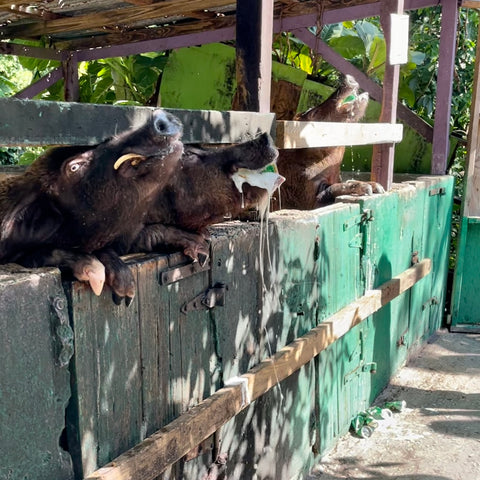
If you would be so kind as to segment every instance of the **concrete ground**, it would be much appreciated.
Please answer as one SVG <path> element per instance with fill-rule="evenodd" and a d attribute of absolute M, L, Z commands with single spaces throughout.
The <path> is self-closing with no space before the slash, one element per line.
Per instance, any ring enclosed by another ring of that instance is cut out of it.
<path fill-rule="evenodd" d="M 363 439 L 349 433 L 331 450 L 304 480 L 372 479 L 407 480 L 480 480 L 480 335 L 453 333 L 441 330 L 398 373 L 376 401 L 374 405 L 383 405 L 384 401 L 406 400 L 406 409 L 400 413 L 395 413 L 391 419 L 380 421 L 371 438 Z"/>

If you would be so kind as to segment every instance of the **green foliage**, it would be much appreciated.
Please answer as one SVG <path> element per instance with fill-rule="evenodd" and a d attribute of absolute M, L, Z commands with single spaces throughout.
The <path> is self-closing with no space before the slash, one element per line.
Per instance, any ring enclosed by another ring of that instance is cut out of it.
<path fill-rule="evenodd" d="M 115 104 L 150 105 L 156 105 L 158 100 L 159 80 L 168 58 L 166 54 L 160 54 L 156 53 L 113 58 L 83 63 L 80 68 L 81 73 L 79 81 L 80 85 L 80 100 L 85 102 Z"/>

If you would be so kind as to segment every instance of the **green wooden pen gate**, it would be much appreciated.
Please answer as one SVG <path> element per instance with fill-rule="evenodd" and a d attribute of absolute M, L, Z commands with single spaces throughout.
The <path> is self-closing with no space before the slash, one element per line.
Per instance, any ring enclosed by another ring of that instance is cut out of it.
<path fill-rule="evenodd" d="M 273 213 L 269 227 L 271 270 L 265 256 L 264 293 L 259 268 L 259 224 L 226 224 L 213 228 L 211 267 L 194 271 L 181 255 L 141 257 L 130 261 L 138 281 L 138 293 L 131 307 L 115 306 L 107 293 L 97 298 L 80 282 L 64 284 L 65 294 L 55 269 L 5 274 L 0 277 L 2 331 L 7 333 L 7 349 L 2 348 L 2 377 L 2 432 L 10 426 L 8 457 L 2 461 L 1 479 L 29 465 L 21 474 L 26 478 L 74 478 L 68 454 L 58 444 L 67 440 L 77 478 L 82 478 L 136 444 L 222 386 L 229 379 L 244 372 L 361 295 L 366 288 L 372 288 L 409 267 L 413 259 L 433 258 L 433 269 L 430 275 L 350 332 L 293 375 L 244 410 L 204 444 L 199 456 L 175 464 L 163 478 L 201 478 L 217 453 L 228 453 L 228 473 L 234 478 L 294 478 L 314 463 L 316 454 L 332 446 L 336 438 L 348 430 L 351 417 L 367 406 L 385 385 L 392 373 L 404 362 L 411 347 L 419 344 L 439 327 L 443 312 L 452 181 L 447 177 L 433 177 L 406 184 L 388 194 L 351 203 L 338 204 L 315 212 Z M 57 332 L 68 314 L 72 326 L 75 351 L 71 367 L 72 396 L 68 405 L 66 425 L 64 408 L 69 396 L 68 372 L 59 359 L 68 354 L 72 342 Z M 195 298 L 213 288 L 218 306 L 208 310 Z"/>
<path fill-rule="evenodd" d="M 96 298 L 82 282 L 62 282 L 56 268 L 29 270 L 13 266 L 0 267 L 0 324 L 3 332 L 0 351 L 0 440 L 3 454 L 0 470 L 0 479 L 81 479 L 130 449 L 236 377 L 244 373 L 361 296 L 409 268 L 414 263 L 429 257 L 433 265 L 430 274 L 342 337 L 301 368 L 235 416 L 196 449 L 170 467 L 159 478 L 200 479 L 219 453 L 228 455 L 226 468 L 231 478 L 297 478 L 348 429 L 353 416 L 370 404 L 411 351 L 440 326 L 444 309 L 453 182 L 451 176 L 421 177 L 395 185 L 389 193 L 363 198 L 346 198 L 340 203 L 310 212 L 282 211 L 271 214 L 266 242 L 261 248 L 259 223 L 229 222 L 212 227 L 210 263 L 203 268 L 189 262 L 183 255 L 135 255 L 128 259 L 137 281 L 137 294 L 131 307 L 113 305 L 108 291 Z M 243 113 L 187 112 L 184 120 L 190 142 L 209 135 L 204 118 L 219 118 L 234 134 L 213 129 L 223 142 L 239 142 L 248 129 L 273 131 L 273 115 L 257 116 L 251 122 Z M 112 125 L 147 115 L 148 110 L 76 105 L 92 118 L 91 125 L 80 122 L 84 115 L 72 116 L 69 132 L 81 131 L 81 137 L 94 139 L 107 135 L 109 126 L 95 124 L 107 115 L 119 118 Z M 70 110 L 69 105 L 44 104 L 45 123 L 59 117 L 58 108 Z M 62 140 L 54 129 L 43 141 Z M 28 102 L 18 102 L 13 107 L 23 109 Z"/>

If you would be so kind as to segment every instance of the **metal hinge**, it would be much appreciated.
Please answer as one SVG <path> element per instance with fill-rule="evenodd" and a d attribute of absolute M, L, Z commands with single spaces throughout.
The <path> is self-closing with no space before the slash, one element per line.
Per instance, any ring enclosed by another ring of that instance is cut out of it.
<path fill-rule="evenodd" d="M 374 220 L 373 211 L 370 209 L 364 209 L 361 214 L 353 216 L 343 223 L 343 230 L 345 231 L 357 225 L 366 223 L 367 222 L 372 221 Z"/>
<path fill-rule="evenodd" d="M 182 313 L 186 314 L 190 311 L 207 310 L 214 308 L 216 306 L 225 306 L 225 292 L 227 288 L 224 283 L 217 283 L 212 287 L 198 295 L 190 301 L 185 303 L 181 308 Z"/>
<path fill-rule="evenodd" d="M 438 188 L 434 188 L 429 191 L 429 196 L 434 196 L 439 195 L 441 196 L 446 194 L 446 188 L 444 187 L 440 187 Z"/>
<path fill-rule="evenodd" d="M 160 273 L 159 283 L 162 285 L 167 285 L 188 277 L 200 272 L 206 271 L 210 269 L 210 261 L 208 261 L 202 265 L 198 262 L 193 262 L 186 265 L 181 266 L 170 269 Z"/>

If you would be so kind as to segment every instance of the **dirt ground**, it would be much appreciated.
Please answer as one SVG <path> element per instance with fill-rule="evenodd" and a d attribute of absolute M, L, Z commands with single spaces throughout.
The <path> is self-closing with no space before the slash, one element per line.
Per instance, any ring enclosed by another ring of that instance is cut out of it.
<path fill-rule="evenodd" d="M 375 405 L 383 405 L 384 401 L 406 400 L 406 408 L 400 413 L 395 413 L 391 419 L 380 421 L 371 438 L 363 439 L 351 434 L 344 436 L 332 451 L 328 452 L 305 480 L 369 479 L 412 480 L 480 480 L 480 335 L 453 333 L 441 330 L 398 373 L 392 380 L 390 384 L 375 401 Z"/>

